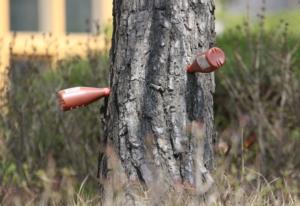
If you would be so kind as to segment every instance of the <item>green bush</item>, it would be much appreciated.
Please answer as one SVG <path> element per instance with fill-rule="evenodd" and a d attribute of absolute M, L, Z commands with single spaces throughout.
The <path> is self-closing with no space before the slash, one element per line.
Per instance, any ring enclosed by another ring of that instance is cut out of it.
<path fill-rule="evenodd" d="M 289 30 L 288 24 L 282 21 L 278 22 L 278 26 L 271 29 L 266 29 L 266 24 L 265 19 L 262 15 L 258 26 L 251 27 L 248 21 L 242 25 L 228 31 L 217 39 L 217 45 L 225 50 L 227 61 L 226 65 L 216 74 L 215 115 L 220 134 L 220 138 L 232 145 L 232 150 L 230 154 L 234 156 L 236 165 L 241 165 L 243 161 L 241 157 L 243 145 L 241 146 L 250 136 L 256 136 L 256 144 L 251 152 L 247 153 L 248 157 L 248 165 L 255 168 L 269 178 L 282 177 L 286 170 L 298 170 L 297 165 L 300 163 L 298 157 L 300 153 L 296 152 L 299 145 L 299 131 L 300 113 L 299 109 L 300 94 L 299 96 L 300 84 L 299 78 L 300 72 L 299 64 L 300 54 L 299 41 L 297 36 L 293 35 Z M 290 151 L 294 151 L 292 155 Z"/>
<path fill-rule="evenodd" d="M 27 60 L 26 65 L 30 71 L 23 75 L 19 79 L 14 77 L 14 73 L 10 75 L 13 81 L 9 90 L 8 97 L 7 114 L 3 114 L 0 120 L 1 135 L 4 137 L 1 140 L 4 148 L 0 148 L 0 184 L 3 186 L 7 185 L 12 186 L 25 186 L 31 188 L 41 188 L 40 174 L 46 174 L 48 169 L 49 158 L 54 160 L 57 171 L 56 175 L 61 176 L 66 171 L 77 179 L 77 184 L 81 182 L 88 174 L 95 176 L 97 169 L 97 154 L 99 151 L 99 138 L 101 125 L 99 109 L 101 105 L 101 101 L 84 108 L 63 113 L 59 109 L 55 94 L 58 90 L 75 86 L 81 86 L 102 87 L 107 86 L 108 72 L 108 52 L 101 52 L 103 53 L 91 54 L 87 59 L 83 59 L 76 57 L 60 62 L 57 68 L 43 70 L 35 69 L 34 61 Z M 10 71 L 15 71 L 12 67 Z"/>

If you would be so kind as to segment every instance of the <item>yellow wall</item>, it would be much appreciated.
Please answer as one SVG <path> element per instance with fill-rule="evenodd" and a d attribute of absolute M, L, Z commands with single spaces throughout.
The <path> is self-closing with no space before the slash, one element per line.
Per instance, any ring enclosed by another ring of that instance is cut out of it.
<path fill-rule="evenodd" d="M 5 94 L 8 83 L 8 74 L 10 63 L 10 56 L 16 55 L 20 56 L 33 55 L 41 55 L 50 56 L 54 62 L 65 57 L 74 55 L 85 56 L 88 50 L 102 50 L 106 47 L 103 35 L 81 34 L 73 34 L 67 35 L 65 34 L 66 26 L 65 0 L 39 0 L 40 4 L 39 8 L 41 14 L 46 14 L 42 20 L 42 27 L 51 33 L 47 34 L 37 33 L 27 33 L 21 32 L 14 34 L 10 32 L 9 19 L 9 0 L 0 0 L 0 106 L 4 101 L 3 95 Z M 104 25 L 105 24 L 112 19 L 112 0 L 93 0 L 93 10 L 92 12 L 96 14 L 100 21 L 100 24 Z"/>
<path fill-rule="evenodd" d="M 7 41 L 7 37 L 9 33 L 9 0 L 0 0 L 0 15 L 1 15 L 0 20 L 0 107 L 6 102 L 1 100 L 5 99 L 4 98 L 4 94 L 6 93 L 6 88 L 8 81 L 8 69 L 10 56 L 9 53 L 9 41 Z"/>

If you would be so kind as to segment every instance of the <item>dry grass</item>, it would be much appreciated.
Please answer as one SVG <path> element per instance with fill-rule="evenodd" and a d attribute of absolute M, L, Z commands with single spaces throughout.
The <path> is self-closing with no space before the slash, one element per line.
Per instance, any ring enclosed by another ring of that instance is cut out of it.
<path fill-rule="evenodd" d="M 216 170 L 214 175 L 215 184 L 208 194 L 201 196 L 195 194 L 195 190 L 191 187 L 184 185 L 178 185 L 174 188 L 164 188 L 160 179 L 146 190 L 143 186 L 136 183 L 132 183 L 128 185 L 121 184 L 116 175 L 114 185 L 107 185 L 109 193 L 106 199 L 102 199 L 98 194 L 88 194 L 86 182 L 92 177 L 88 176 L 81 182 L 80 187 L 76 187 L 73 174 L 68 171 L 61 171 L 57 169 L 53 158 L 49 155 L 48 160 L 47 173 L 39 172 L 41 187 L 39 191 L 35 191 L 35 189 L 26 187 L 12 188 L 14 187 L 1 188 L 1 204 L 4 205 L 73 205 L 123 205 L 130 187 L 131 194 L 140 205 L 218 205 L 222 206 L 226 205 L 235 206 L 243 205 L 248 206 L 259 206 L 264 205 L 269 206 L 300 205 L 299 198 L 295 194 L 285 180 L 280 178 L 269 181 L 259 173 L 249 168 L 243 168 L 247 173 L 243 179 L 239 178 L 233 174 L 229 174 L 220 169 Z M 131 188 L 135 189 L 133 194 Z"/>

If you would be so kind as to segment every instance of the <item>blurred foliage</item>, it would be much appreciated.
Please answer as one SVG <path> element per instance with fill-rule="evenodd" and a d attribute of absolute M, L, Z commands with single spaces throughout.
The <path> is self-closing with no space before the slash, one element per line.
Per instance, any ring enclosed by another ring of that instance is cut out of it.
<path fill-rule="evenodd" d="M 238 178 L 244 189 L 260 181 L 267 181 L 278 180 L 277 184 L 271 187 L 276 197 L 278 197 L 287 183 L 293 194 L 299 194 L 300 175 L 299 177 L 300 164 L 298 147 L 300 146 L 300 113 L 299 109 L 300 93 L 300 84 L 299 75 L 300 55 L 299 38 L 290 31 L 290 25 L 284 21 L 277 21 L 278 26 L 269 28 L 264 15 L 260 15 L 259 23 L 254 25 L 246 21 L 235 28 L 227 30 L 223 35 L 217 38 L 217 45 L 226 51 L 227 63 L 216 75 L 215 114 L 219 135 L 219 142 L 226 150 L 225 155 L 219 157 L 219 165 L 228 173 Z M 253 178 L 250 171 L 256 171 L 261 177 Z"/>
<path fill-rule="evenodd" d="M 263 15 L 265 19 L 264 22 L 266 31 L 272 31 L 276 28 L 280 26 L 281 26 L 282 22 L 289 24 L 289 28 L 291 35 L 298 36 L 299 36 L 300 32 L 300 28 L 299 24 L 300 20 L 300 11 L 299 9 L 289 10 L 284 10 L 277 12 L 272 12 L 274 13 L 269 12 L 267 15 L 263 7 L 259 13 L 254 16 L 248 17 L 246 17 L 244 13 L 231 13 L 227 11 L 223 8 L 219 10 L 217 6 L 217 17 L 216 19 L 220 21 L 224 25 L 225 29 L 225 31 L 229 30 L 241 25 L 246 21 L 253 25 L 253 29 L 259 30 L 259 24 L 261 15 Z"/>
<path fill-rule="evenodd" d="M 31 69 L 19 78 L 15 78 L 13 73 L 9 74 L 13 81 L 8 94 L 7 114 L 1 115 L 0 122 L 1 133 L 0 160 L 0 185 L 4 186 L 42 189 L 41 181 L 48 172 L 47 169 L 49 162 L 49 158 L 55 162 L 57 170 L 54 175 L 57 180 L 59 185 L 65 175 L 74 177 L 77 181 L 77 186 L 86 176 L 90 176 L 88 183 L 93 187 L 97 185 L 96 179 L 94 178 L 97 171 L 97 155 L 99 147 L 99 139 L 101 124 L 99 117 L 101 101 L 93 104 L 88 107 L 64 113 L 59 110 L 58 104 L 56 98 L 56 93 L 58 90 L 75 86 L 81 86 L 102 87 L 107 86 L 108 68 L 108 51 L 100 53 L 91 53 L 87 59 L 83 59 L 76 57 L 65 60 L 59 63 L 57 68 L 47 69 L 42 71 L 35 67 L 34 59 L 27 59 L 25 69 Z M 12 67 L 10 71 L 15 71 Z"/>

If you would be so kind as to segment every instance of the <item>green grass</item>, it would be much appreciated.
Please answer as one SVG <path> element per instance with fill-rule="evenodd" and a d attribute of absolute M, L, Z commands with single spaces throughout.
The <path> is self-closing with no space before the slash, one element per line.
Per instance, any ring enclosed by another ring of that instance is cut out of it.
<path fill-rule="evenodd" d="M 271 13 L 267 13 L 265 16 L 265 22 L 264 22 L 266 30 L 271 31 L 272 31 L 277 28 L 280 27 L 283 22 L 288 24 L 288 29 L 292 36 L 293 35 L 299 37 L 300 33 L 300 24 L 299 26 L 300 18 L 300 11 L 299 9 L 296 9 L 292 10 L 288 10 Z M 231 29 L 235 29 L 238 26 L 243 25 L 245 21 L 247 21 L 246 15 L 242 14 L 234 14 L 224 11 L 226 10 L 219 11 L 217 10 L 216 20 L 218 20 L 224 24 L 225 28 L 225 32 Z M 250 24 L 255 27 L 258 27 L 259 23 L 259 19 L 256 17 L 254 17 Z"/>

